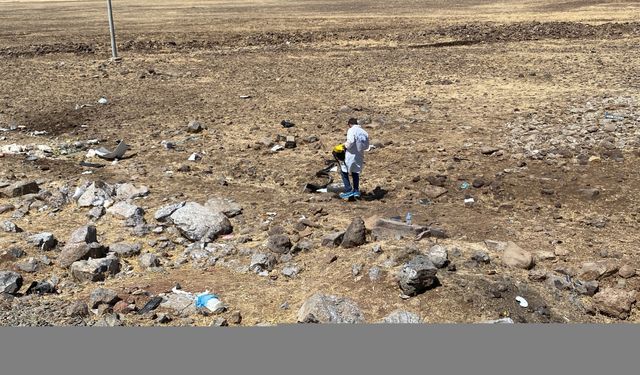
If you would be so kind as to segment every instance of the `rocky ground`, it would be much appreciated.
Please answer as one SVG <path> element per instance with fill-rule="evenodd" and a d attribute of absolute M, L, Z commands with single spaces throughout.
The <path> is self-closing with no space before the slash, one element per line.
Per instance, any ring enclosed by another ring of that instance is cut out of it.
<path fill-rule="evenodd" d="M 328 1 L 324 2 L 131 2 L 115 8 L 122 62 L 111 64 L 102 2 L 0 2 L 0 292 L 0 325 L 268 325 L 302 322 L 398 323 L 435 322 L 637 322 L 639 211 L 640 79 L 640 9 L 634 1 L 500 2 L 466 0 L 454 6 L 439 2 Z M 333 193 L 311 192 L 306 184 L 325 185 L 328 178 L 316 173 L 331 163 L 331 147 L 343 140 L 347 118 L 357 117 L 375 145 L 366 155 L 362 200 L 344 203 Z M 101 148 L 112 152 L 121 141 L 129 146 L 122 157 L 105 158 Z M 206 290 L 219 297 L 198 308 L 193 300 Z"/>

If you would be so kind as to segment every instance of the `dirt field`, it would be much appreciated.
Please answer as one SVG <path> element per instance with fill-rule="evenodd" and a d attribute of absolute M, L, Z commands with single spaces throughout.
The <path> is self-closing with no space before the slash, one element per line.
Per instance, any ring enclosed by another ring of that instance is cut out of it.
<path fill-rule="evenodd" d="M 149 186 L 150 196 L 134 202 L 145 209 L 147 222 L 154 225 L 153 212 L 165 204 L 181 201 L 205 202 L 210 197 L 232 198 L 243 207 L 243 214 L 231 219 L 234 235 L 220 240 L 240 249 L 223 264 L 205 268 L 172 265 L 188 244 L 166 233 L 135 236 L 109 213 L 95 223 L 101 243 L 140 242 L 144 251 L 160 255 L 164 268 L 158 272 L 141 271 L 135 258 L 125 259 L 133 271 L 108 279 L 104 284 L 125 296 L 137 287 L 152 294 L 169 291 L 176 281 L 189 292 L 215 291 L 232 311 L 241 311 L 243 325 L 293 323 L 304 300 L 316 291 L 354 299 L 369 322 L 376 322 L 396 309 L 414 312 L 426 322 L 476 322 L 508 316 L 519 322 L 614 322 L 618 318 L 602 313 L 595 298 L 534 280 L 535 271 L 579 279 L 584 262 L 600 262 L 639 269 L 640 177 L 637 172 L 640 153 L 640 3 L 632 1 L 378 1 L 113 1 L 121 63 L 111 63 L 105 1 L 0 1 L 0 129 L 17 124 L 19 130 L 0 132 L 0 145 L 49 146 L 53 153 L 31 160 L 6 148 L 0 158 L 0 181 L 41 180 L 41 188 L 51 191 L 93 180 Z M 409 247 L 428 252 L 430 239 L 373 241 L 354 249 L 321 247 L 321 239 L 330 232 L 344 230 L 353 218 L 403 217 L 411 211 L 414 223 L 444 228 L 450 237 L 437 242 L 446 246 L 457 271 L 438 270 L 441 286 L 415 297 L 403 299 L 394 276 L 400 264 L 392 262 Z M 367 154 L 362 183 L 365 199 L 346 203 L 329 194 L 310 194 L 302 189 L 331 158 L 331 147 L 343 141 L 348 117 L 358 117 L 376 147 Z M 44 254 L 26 243 L 29 234 L 48 231 L 64 242 L 75 228 L 88 223 L 87 210 L 71 203 L 57 211 L 32 209 L 16 219 L 12 210 L 0 214 L 0 221 L 12 220 L 24 233 L 0 233 L 0 251 L 18 245 L 32 258 Z M 263 251 L 269 228 L 281 225 L 292 239 L 309 239 L 314 247 L 291 260 L 303 269 L 294 279 L 281 275 L 282 263 L 267 277 L 237 270 L 235 265 L 248 265 L 253 251 Z M 78 165 L 86 159 L 87 147 L 65 152 L 73 142 L 97 139 L 107 149 L 124 139 L 134 156 L 98 169 Z M 538 258 L 532 271 L 506 267 L 484 244 L 484 240 L 512 241 Z M 97 284 L 62 282 L 58 294 L 38 298 L 49 301 L 84 300 Z M 613 288 L 634 293 L 640 290 L 638 276 L 624 278 L 615 273 L 599 277 L 599 289 Z M 55 263 L 24 276 L 25 284 L 55 275 L 69 281 L 69 273 L 56 265 L 56 251 L 46 253 Z M 269 150 L 279 136 L 295 135 L 298 147 L 273 153 Z M 175 317 L 170 324 L 209 325 L 215 317 Z M 475 250 L 487 251 L 493 259 L 487 266 L 468 263 Z M 447 191 L 442 197 L 427 198 L 438 175 Z M 121 317 L 125 324 L 154 325 L 153 321 L 130 314 Z M 296 223 L 303 216 L 320 225 L 298 233 Z M 188 134 L 186 128 L 195 119 L 206 128 L 202 133 Z M 381 280 L 370 281 L 367 271 L 376 265 L 382 269 Z M 0 198 L 0 203 L 21 207 L 22 198 Z M 627 321 L 640 320 L 640 311 L 633 305 Z M 164 237 L 174 245 L 164 249 L 152 246 Z M 517 306 L 516 294 L 529 300 L 529 308 Z M 352 266 L 363 263 L 363 276 L 353 276 Z M 176 142 L 176 150 L 165 150 L 161 141 Z M 193 152 L 203 155 L 199 162 L 186 161 Z M 279 123 L 286 118 L 296 125 L 285 129 Z M 464 197 L 474 197 L 475 205 L 465 206 Z M 375 243 L 382 245 L 382 254 L 371 252 Z M 507 286 L 496 298 L 495 285 Z M 106 106 L 95 103 L 101 96 L 108 99 Z M 326 258 L 335 253 L 337 260 L 328 265 Z M 459 188 L 463 182 L 476 183 L 468 189 Z M 3 262 L 0 270 L 12 268 L 12 262 Z"/>

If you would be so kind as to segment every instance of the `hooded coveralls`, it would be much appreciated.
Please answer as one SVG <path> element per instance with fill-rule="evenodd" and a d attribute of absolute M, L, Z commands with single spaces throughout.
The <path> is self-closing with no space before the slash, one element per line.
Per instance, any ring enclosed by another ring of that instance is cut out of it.
<path fill-rule="evenodd" d="M 352 125 L 347 132 L 347 139 L 345 145 L 346 150 L 345 155 L 345 162 L 341 164 L 342 179 L 345 186 L 345 192 L 351 192 L 349 191 L 359 192 L 359 174 L 361 173 L 364 163 L 364 153 L 369 147 L 369 135 L 358 125 Z M 353 178 L 353 190 L 349 180 L 349 174 L 350 172 Z"/>

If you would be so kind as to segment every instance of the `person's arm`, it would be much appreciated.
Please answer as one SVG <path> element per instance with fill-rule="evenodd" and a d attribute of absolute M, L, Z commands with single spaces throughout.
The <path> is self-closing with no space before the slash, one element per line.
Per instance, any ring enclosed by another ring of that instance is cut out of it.
<path fill-rule="evenodd" d="M 345 145 L 345 148 L 348 149 L 355 143 L 355 132 L 353 128 L 350 128 L 347 133 L 347 139 L 344 145 Z"/>

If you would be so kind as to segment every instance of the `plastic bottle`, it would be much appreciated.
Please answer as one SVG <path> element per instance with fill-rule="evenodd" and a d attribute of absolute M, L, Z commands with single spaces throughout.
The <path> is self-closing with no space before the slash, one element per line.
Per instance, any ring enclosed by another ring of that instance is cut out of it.
<path fill-rule="evenodd" d="M 406 223 L 406 224 L 411 225 L 412 225 L 412 215 L 409 211 L 406 215 L 405 219 Z"/>

